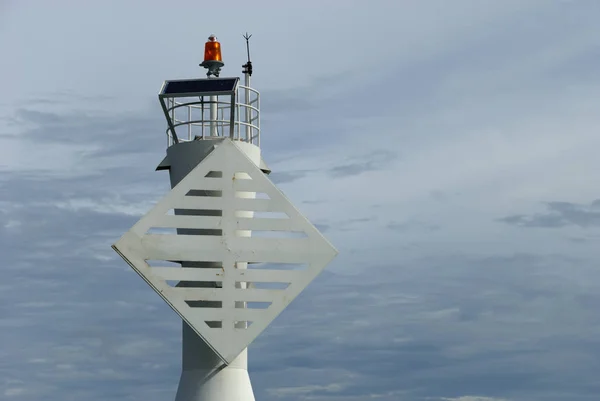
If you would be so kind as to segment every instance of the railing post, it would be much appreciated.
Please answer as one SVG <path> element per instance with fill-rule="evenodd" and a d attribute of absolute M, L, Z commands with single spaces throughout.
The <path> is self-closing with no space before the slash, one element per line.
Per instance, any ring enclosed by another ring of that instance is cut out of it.
<path fill-rule="evenodd" d="M 171 120 L 174 124 L 176 123 L 175 118 L 175 98 L 171 98 Z M 171 136 L 172 135 L 177 133 L 171 132 Z M 174 131 L 174 128 L 173 129 Z"/>
<path fill-rule="evenodd" d="M 204 132 L 204 96 L 202 96 L 200 97 L 201 101 L 201 138 L 204 139 L 205 139 Z"/>
<path fill-rule="evenodd" d="M 189 105 L 187 106 L 188 110 L 188 140 L 191 141 L 192 139 L 192 123 L 191 125 L 192 117 L 192 109 L 191 105 Z"/>
<path fill-rule="evenodd" d="M 231 100 L 230 111 L 231 109 L 230 118 L 230 137 L 233 141 L 234 137 L 235 115 L 236 99 L 236 94 L 237 90 L 231 94 Z"/>

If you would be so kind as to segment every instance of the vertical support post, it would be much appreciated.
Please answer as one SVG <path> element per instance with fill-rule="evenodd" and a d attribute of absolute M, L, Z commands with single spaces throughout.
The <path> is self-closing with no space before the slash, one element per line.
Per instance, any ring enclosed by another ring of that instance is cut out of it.
<path fill-rule="evenodd" d="M 231 97 L 230 110 L 230 130 L 229 135 L 232 140 L 235 139 L 235 119 L 240 117 L 239 116 L 239 107 L 236 109 L 237 101 L 236 97 L 237 91 L 237 87 L 236 90 L 232 93 Z M 239 126 L 238 128 L 238 140 L 239 138 Z M 238 113 L 237 117 L 236 115 L 236 110 L 237 111 Z"/>
<path fill-rule="evenodd" d="M 204 102 L 205 104 L 204 97 L 205 96 L 201 96 L 201 138 L 204 139 L 205 139 L 205 123 L 204 121 L 205 115 Z"/>
<path fill-rule="evenodd" d="M 193 138 L 192 137 L 192 122 L 191 124 L 192 118 L 192 108 L 191 106 L 187 106 L 188 108 L 188 139 L 190 142 Z"/>
<path fill-rule="evenodd" d="M 259 114 L 261 109 L 260 102 L 260 96 L 257 92 L 257 96 L 256 100 L 257 106 L 256 106 L 259 111 L 257 114 L 256 118 L 257 122 L 257 141 L 256 145 L 260 148 L 261 144 L 260 139 L 260 131 L 261 133 L 260 126 L 260 114 Z"/>
<path fill-rule="evenodd" d="M 172 103 L 171 104 L 171 120 L 173 124 L 173 126 L 177 124 L 177 122 L 175 118 L 175 98 L 171 98 Z M 172 135 L 174 136 L 176 135 L 174 126 L 172 129 Z"/>
<path fill-rule="evenodd" d="M 235 217 L 242 218 L 254 218 L 254 211 L 235 211 Z M 251 199 L 256 198 L 256 192 L 238 192 L 238 198 Z M 251 237 L 251 230 L 236 230 L 236 236 L 241 237 Z M 239 173 L 235 173 L 234 177 L 236 180 L 245 179 L 247 180 L 252 178 L 246 173 L 241 172 Z M 245 321 L 235 322 L 235 327 L 241 329 L 248 329 L 248 322 Z M 247 308 L 247 301 L 235 301 L 235 308 Z M 236 262 L 236 269 L 247 269 L 248 263 L 246 262 Z M 243 289 L 247 288 L 247 282 L 240 282 L 236 284 L 236 288 Z"/>
<path fill-rule="evenodd" d="M 175 401 L 255 401 L 248 371 L 248 358 L 247 349 L 243 350 L 231 363 L 225 366 L 211 348 L 186 323 L 182 322 L 183 329 L 182 336 L 182 371 Z M 207 153 L 207 149 L 219 143 L 216 138 L 207 138 L 207 141 L 193 141 L 167 151 L 167 155 L 172 162 L 170 170 L 171 187 L 173 188 L 194 168 L 201 162 Z M 257 166 L 260 162 L 260 149 L 249 144 L 239 143 L 240 148 Z M 183 262 L 181 267 L 196 268 L 215 268 L 212 262 Z M 239 211 L 234 214 L 238 217 L 252 218 L 255 212 Z M 236 236 L 247 237 L 251 236 L 251 230 L 236 230 Z M 252 192 L 242 192 L 238 195 L 244 198 L 255 198 L 256 194 Z M 237 321 L 235 327 L 243 330 L 248 326 L 246 321 Z M 250 179 L 247 173 L 235 173 L 235 179 Z M 246 308 L 246 302 L 235 301 L 235 308 Z M 247 268 L 247 262 L 237 262 L 235 266 L 239 269 Z M 206 191 L 207 196 L 219 196 L 220 191 Z M 247 287 L 246 283 L 241 283 L 235 287 L 242 289 Z M 177 229 L 180 235 L 189 229 Z M 221 216 L 222 211 L 212 211 L 217 216 Z M 221 177 L 216 172 L 214 178 Z M 182 211 L 176 214 L 187 215 Z"/>
<path fill-rule="evenodd" d="M 245 108 L 246 138 L 246 142 L 251 143 L 252 137 L 252 132 L 250 124 L 251 124 L 251 117 L 252 115 L 250 107 L 250 90 L 249 90 L 251 82 L 250 81 L 250 75 L 247 71 L 245 74 L 245 103 L 246 107 Z"/>
<path fill-rule="evenodd" d="M 218 117 L 217 101 L 218 97 L 211 94 L 210 99 L 210 136 L 214 136 L 214 137 L 218 136 L 217 126 L 217 122 L 216 121 Z"/>

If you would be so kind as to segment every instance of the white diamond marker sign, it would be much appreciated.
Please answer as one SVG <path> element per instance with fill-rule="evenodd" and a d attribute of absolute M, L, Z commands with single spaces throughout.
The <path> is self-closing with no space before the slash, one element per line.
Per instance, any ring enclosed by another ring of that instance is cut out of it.
<path fill-rule="evenodd" d="M 252 161 L 230 139 L 226 139 L 112 246 L 134 270 L 147 282 L 214 351 L 227 365 L 252 342 L 327 265 L 338 252 L 321 234 L 290 202 Z M 186 229 L 186 234 L 152 233 L 156 229 Z M 240 236 L 241 230 L 252 230 L 252 236 Z M 244 215 L 244 211 L 254 212 L 253 217 L 238 217 Z M 260 193 L 260 197 L 248 197 L 248 193 Z M 163 262 L 161 267 L 153 261 Z M 281 217 L 272 217 L 275 212 Z M 173 262 L 180 264 L 173 268 Z"/>

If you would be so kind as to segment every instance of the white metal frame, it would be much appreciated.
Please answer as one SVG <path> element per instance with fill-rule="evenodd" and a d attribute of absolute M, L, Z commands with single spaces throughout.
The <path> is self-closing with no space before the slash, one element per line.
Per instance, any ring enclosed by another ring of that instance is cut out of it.
<path fill-rule="evenodd" d="M 213 350 L 227 364 L 234 360 L 326 266 L 337 254 L 336 250 L 232 140 L 226 138 L 168 194 L 147 214 L 130 229 L 113 247 L 134 270 L 150 285 Z M 151 267 L 148 260 L 187 262 L 193 261 L 222 262 L 222 268 Z M 147 233 L 152 228 L 221 229 L 223 235 L 184 235 Z M 237 269 L 239 263 L 306 264 L 306 268 L 301 270 Z M 177 209 L 222 210 L 222 216 L 169 215 L 168 211 Z M 170 281 L 222 282 L 222 288 L 172 287 Z M 242 236 L 242 230 L 270 231 L 281 235 L 267 238 Z M 260 289 L 246 283 L 287 283 L 287 289 Z M 190 307 L 185 301 L 222 301 L 221 307 Z M 187 195 L 193 190 L 221 191 L 222 197 L 194 196 Z M 262 218 L 257 212 L 277 212 L 286 214 L 287 218 Z M 265 309 L 245 308 L 246 302 L 265 302 L 271 305 Z M 287 238 L 285 232 L 304 233 L 304 238 Z M 264 193 L 269 199 L 247 197 L 248 193 Z M 240 217 L 240 211 L 254 211 L 254 217 Z M 222 321 L 221 327 L 209 327 L 208 321 Z M 252 322 L 248 327 L 235 327 L 238 322 Z M 221 178 L 208 177 L 215 171 L 222 171 Z M 239 179 L 241 173 L 246 173 L 249 179 Z"/>
<path fill-rule="evenodd" d="M 191 141 L 199 138 L 204 139 L 211 136 L 210 128 L 216 126 L 220 136 L 228 136 L 233 139 L 248 142 L 260 147 L 260 92 L 250 87 L 242 85 L 236 85 L 232 100 L 229 94 L 221 95 L 204 94 L 193 98 L 189 97 L 165 97 L 166 102 L 163 107 L 170 126 L 166 130 L 168 140 L 167 147 L 177 142 Z M 213 104 L 217 104 L 217 111 L 216 118 L 211 118 L 210 109 Z M 179 127 L 185 127 L 187 132 L 177 131 Z M 244 93 L 243 101 L 239 93 Z M 192 117 L 199 114 L 199 118 Z"/>

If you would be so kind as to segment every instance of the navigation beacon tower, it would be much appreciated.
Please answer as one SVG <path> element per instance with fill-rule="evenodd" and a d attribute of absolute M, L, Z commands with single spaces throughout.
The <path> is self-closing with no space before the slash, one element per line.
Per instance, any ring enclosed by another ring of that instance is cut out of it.
<path fill-rule="evenodd" d="M 252 71 L 248 47 L 248 61 L 243 67 L 244 85 L 240 85 L 239 78 L 218 78 L 223 64 L 220 44 L 212 34 L 205 46 L 203 66 L 208 70 L 206 79 L 169 80 L 164 82 L 159 93 L 159 100 L 168 124 L 166 156 L 156 170 L 168 170 L 172 189 L 144 216 L 111 247 L 115 250 L 183 320 L 182 347 L 182 372 L 175 401 L 255 401 L 247 368 L 247 347 L 325 267 L 337 254 L 336 250 L 267 177 L 270 171 L 260 154 L 260 93 L 250 86 Z"/>

